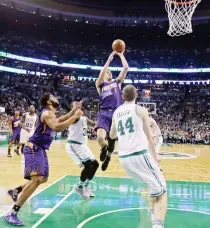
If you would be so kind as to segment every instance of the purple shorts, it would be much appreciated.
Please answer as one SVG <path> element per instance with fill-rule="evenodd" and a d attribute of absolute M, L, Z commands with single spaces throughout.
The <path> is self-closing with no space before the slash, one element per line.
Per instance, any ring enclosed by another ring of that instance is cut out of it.
<path fill-rule="evenodd" d="M 25 166 L 24 177 L 26 179 L 30 180 L 31 178 L 31 176 L 41 176 L 48 177 L 49 175 L 49 170 L 48 159 L 47 154 L 45 150 L 35 145 L 34 144 L 33 151 L 31 151 L 31 148 L 27 146 L 24 147 Z"/>
<path fill-rule="evenodd" d="M 10 141 L 15 142 L 16 140 L 19 144 L 20 136 L 20 131 L 13 131 L 13 133 L 10 138 Z"/>
<path fill-rule="evenodd" d="M 109 132 L 111 127 L 112 121 L 112 119 L 114 111 L 110 109 L 111 110 L 100 110 L 98 114 L 98 119 L 97 124 L 95 129 L 97 132 L 97 129 L 101 129 L 99 128 L 105 129 L 108 134 Z"/>

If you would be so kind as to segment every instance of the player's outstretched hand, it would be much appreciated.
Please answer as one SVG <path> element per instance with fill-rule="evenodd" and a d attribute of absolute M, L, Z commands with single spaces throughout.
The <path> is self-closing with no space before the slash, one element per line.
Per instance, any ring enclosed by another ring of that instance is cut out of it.
<path fill-rule="evenodd" d="M 75 116 L 79 118 L 84 114 L 82 110 L 78 109 L 80 110 L 78 110 L 75 112 Z"/>
<path fill-rule="evenodd" d="M 116 51 L 113 51 L 110 55 L 108 59 L 109 63 L 110 62 L 112 61 L 114 56 L 116 53 Z"/>
<path fill-rule="evenodd" d="M 74 106 L 73 106 L 72 110 L 74 113 L 78 110 L 82 108 L 82 102 L 75 102 Z"/>
<path fill-rule="evenodd" d="M 124 51 L 120 53 L 116 53 L 119 57 L 124 56 Z"/>

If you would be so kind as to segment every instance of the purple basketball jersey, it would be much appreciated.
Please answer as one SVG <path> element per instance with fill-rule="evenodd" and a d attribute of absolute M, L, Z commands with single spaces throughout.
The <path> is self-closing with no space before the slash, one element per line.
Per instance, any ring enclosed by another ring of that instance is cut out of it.
<path fill-rule="evenodd" d="M 100 109 L 110 109 L 114 110 L 116 109 L 123 103 L 121 95 L 122 94 L 120 89 L 119 85 L 116 80 L 115 80 L 110 83 L 104 82 L 100 85 Z"/>
<path fill-rule="evenodd" d="M 32 137 L 29 138 L 29 142 L 33 143 L 38 146 L 44 149 L 49 149 L 52 142 L 54 138 L 55 134 L 55 132 L 44 123 L 41 122 L 41 116 L 44 111 L 48 111 L 46 110 L 44 110 L 40 113 L 36 129 Z"/>
<path fill-rule="evenodd" d="M 21 119 L 19 118 L 13 117 L 12 124 L 12 128 L 13 132 L 20 132 L 21 128 L 19 124 L 20 124 Z"/>

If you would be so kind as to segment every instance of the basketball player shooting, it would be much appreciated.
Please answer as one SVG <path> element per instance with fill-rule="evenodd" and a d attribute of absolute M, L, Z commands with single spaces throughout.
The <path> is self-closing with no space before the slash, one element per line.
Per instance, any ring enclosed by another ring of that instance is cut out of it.
<path fill-rule="evenodd" d="M 34 134 L 36 123 L 37 125 L 37 116 L 35 112 L 36 110 L 34 106 L 32 104 L 29 109 L 29 112 L 23 114 L 21 122 L 21 126 L 22 126 L 20 134 L 20 145 L 22 145 L 21 149 L 22 155 L 23 153 L 23 149 L 26 142 L 28 142 L 29 138 Z"/>
<path fill-rule="evenodd" d="M 96 128 L 97 132 L 97 140 L 101 148 L 100 159 L 103 163 L 102 164 L 102 170 L 105 171 L 108 167 L 110 160 L 111 154 L 110 147 L 113 147 L 115 140 L 111 140 L 108 135 L 110 130 L 112 119 L 113 114 L 116 109 L 123 103 L 121 95 L 121 85 L 127 74 L 129 66 L 125 58 L 123 53 L 118 53 L 113 51 L 109 57 L 106 63 L 100 73 L 99 77 L 96 81 L 96 87 L 98 92 L 100 96 L 100 104 L 98 116 L 98 120 Z M 123 67 L 118 77 L 114 80 L 112 80 L 112 72 L 108 69 L 110 64 L 112 61 L 116 53 L 119 56 L 122 62 Z M 106 137 L 108 141 L 108 145 L 107 146 Z"/>
<path fill-rule="evenodd" d="M 24 148 L 25 164 L 25 171 L 24 178 L 30 181 L 23 185 L 16 188 L 16 189 L 7 191 L 15 203 L 11 211 L 6 217 L 5 215 L 5 220 L 12 225 L 17 226 L 21 226 L 25 223 L 18 219 L 17 213 L 22 206 L 38 187 L 41 184 L 47 182 L 49 174 L 49 170 L 48 159 L 47 155 L 46 150 L 49 150 L 51 144 L 54 138 L 55 132 L 61 132 L 67 128 L 84 114 L 77 106 L 71 112 L 64 116 L 57 118 L 55 114 L 59 104 L 58 100 L 50 93 L 45 93 L 41 98 L 40 102 L 43 109 L 39 116 L 37 126 L 35 131 L 32 137 L 30 137 Z M 18 199 L 18 195 L 21 191 L 22 193 Z"/>
<path fill-rule="evenodd" d="M 157 164 L 159 159 L 157 154 L 156 154 L 154 142 L 150 129 L 150 122 L 148 112 L 144 107 L 139 106 L 134 103 L 137 97 L 137 92 L 136 88 L 132 85 L 127 85 L 123 90 L 123 94 L 122 96 L 125 103 L 122 105 L 114 112 L 112 124 L 110 132 L 110 138 L 114 139 L 118 136 L 119 152 L 119 159 L 122 166 L 127 173 L 132 177 L 138 181 L 142 183 L 147 183 L 149 187 L 150 191 L 150 205 L 153 228 L 163 228 L 167 209 L 167 194 L 166 181 Z M 112 147 L 112 152 L 114 149 Z"/>

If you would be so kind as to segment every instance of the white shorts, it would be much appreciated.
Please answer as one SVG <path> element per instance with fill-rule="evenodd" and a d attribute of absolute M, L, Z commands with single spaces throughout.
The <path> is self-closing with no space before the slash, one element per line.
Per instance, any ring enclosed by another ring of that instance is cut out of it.
<path fill-rule="evenodd" d="M 92 152 L 88 147 L 88 146 L 84 144 L 78 145 L 80 144 L 66 143 L 66 151 L 75 162 L 81 167 L 85 166 L 83 164 L 83 163 L 89 160 L 94 161 L 92 160 L 96 160 L 95 157 Z"/>
<path fill-rule="evenodd" d="M 26 144 L 24 143 L 28 142 L 29 138 L 34 134 L 34 130 L 32 130 L 29 132 L 28 132 L 24 129 L 22 127 L 20 134 L 20 142 L 18 143 L 22 144 Z"/>
<path fill-rule="evenodd" d="M 129 156 L 125 158 L 120 158 L 120 162 L 122 166 L 129 176 L 133 177 L 133 178 L 142 183 L 142 182 L 148 184 L 150 191 L 150 195 L 151 197 L 155 197 L 163 195 L 167 190 L 166 183 L 165 179 L 158 166 L 150 154 L 151 153 L 147 153 L 139 155 L 133 156 Z"/>
<path fill-rule="evenodd" d="M 157 140 L 155 147 L 156 153 L 159 153 L 162 145 L 163 143 L 163 139 L 162 135 L 160 135 Z"/>

